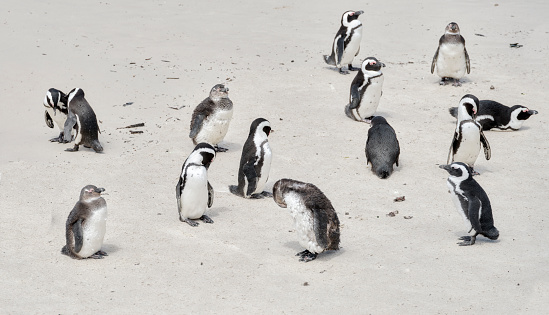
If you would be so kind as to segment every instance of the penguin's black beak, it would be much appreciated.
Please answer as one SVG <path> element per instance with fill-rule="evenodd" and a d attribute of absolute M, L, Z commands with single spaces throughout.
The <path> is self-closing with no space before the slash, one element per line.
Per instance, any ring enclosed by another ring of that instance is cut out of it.
<path fill-rule="evenodd" d="M 533 115 L 538 114 L 538 111 L 534 110 L 530 110 L 529 109 L 528 114 Z"/>
<path fill-rule="evenodd" d="M 105 191 L 105 189 L 103 188 L 96 188 L 95 191 L 97 193 L 101 193 Z"/>
<path fill-rule="evenodd" d="M 358 16 L 364 13 L 364 11 L 360 10 L 362 11 L 355 11 L 354 15 Z"/>
<path fill-rule="evenodd" d="M 386 67 L 386 65 L 382 62 L 378 62 L 380 63 L 382 67 Z"/>
<path fill-rule="evenodd" d="M 450 165 L 439 165 L 439 168 L 443 169 L 447 171 L 450 171 L 451 167 Z"/>

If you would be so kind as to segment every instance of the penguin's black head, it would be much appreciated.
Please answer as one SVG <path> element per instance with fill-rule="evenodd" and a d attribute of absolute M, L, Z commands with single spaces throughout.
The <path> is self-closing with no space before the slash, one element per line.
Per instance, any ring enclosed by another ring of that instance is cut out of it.
<path fill-rule="evenodd" d="M 272 131 L 270 125 L 269 121 L 263 118 L 256 118 L 252 123 L 250 127 L 249 136 L 251 136 L 255 134 L 257 130 L 262 130 L 268 137 Z"/>
<path fill-rule="evenodd" d="M 535 110 L 530 110 L 526 107 L 521 105 L 515 105 L 510 108 L 511 113 L 515 113 L 516 110 L 517 112 L 517 119 L 520 120 L 526 120 L 532 115 L 538 114 L 539 113 Z"/>
<path fill-rule="evenodd" d="M 372 127 L 376 125 L 387 124 L 389 124 L 383 116 L 375 116 L 371 119 L 370 124 L 371 128 Z"/>
<path fill-rule="evenodd" d="M 105 189 L 103 188 L 99 188 L 93 185 L 88 185 L 83 188 L 82 189 L 80 195 L 80 200 L 83 201 L 89 201 L 94 200 L 100 197 L 101 193 L 105 191 Z"/>
<path fill-rule="evenodd" d="M 464 163 L 460 162 L 455 162 L 448 165 L 440 165 L 439 168 L 444 169 L 448 172 L 450 176 L 457 177 L 461 177 L 465 176 L 466 178 L 471 177 L 472 172 L 469 166 Z"/>
<path fill-rule="evenodd" d="M 471 94 L 465 94 L 460 101 L 460 105 L 464 106 L 466 109 L 468 114 L 473 118 L 475 118 L 477 114 L 479 106 L 479 101 L 477 97 Z"/>
<path fill-rule="evenodd" d="M 448 24 L 445 30 L 445 33 L 452 34 L 450 35 L 455 35 L 460 34 L 460 30 L 458 24 L 454 22 L 452 22 Z"/>
<path fill-rule="evenodd" d="M 215 158 L 216 153 L 214 147 L 207 143 L 204 142 L 197 144 L 193 151 L 193 152 L 197 152 L 201 155 L 202 159 L 202 164 L 207 168 L 208 168 Z"/>
<path fill-rule="evenodd" d="M 357 19 L 358 19 L 359 15 L 363 14 L 365 12 L 363 11 L 354 11 L 350 10 L 352 11 L 347 11 L 343 13 L 342 17 L 341 24 L 345 26 L 349 25 L 351 22 Z"/>
<path fill-rule="evenodd" d="M 363 61 L 362 66 L 363 71 L 380 71 L 382 67 L 385 67 L 385 64 L 379 61 L 374 57 L 368 57 Z"/>

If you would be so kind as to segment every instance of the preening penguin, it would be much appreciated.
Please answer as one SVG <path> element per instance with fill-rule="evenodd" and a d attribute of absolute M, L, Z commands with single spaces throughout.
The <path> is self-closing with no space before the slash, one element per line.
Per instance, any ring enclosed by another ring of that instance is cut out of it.
<path fill-rule="evenodd" d="M 45 117 L 46 125 L 50 128 L 54 128 L 54 121 L 59 129 L 60 133 L 58 137 L 50 139 L 50 142 L 64 142 L 64 125 L 67 117 L 68 111 L 67 103 L 68 105 L 67 95 L 61 91 L 54 88 L 50 88 L 47 92 L 44 98 L 43 104 L 46 108 L 45 113 Z"/>
<path fill-rule="evenodd" d="M 371 121 L 371 127 L 368 132 L 368 137 L 365 150 L 367 162 L 371 164 L 371 169 L 379 178 L 384 179 L 389 177 L 393 171 L 393 164 L 399 165 L 399 160 L 400 150 L 399 143 L 394 130 L 388 123 L 384 117 L 380 116 L 375 116 Z"/>
<path fill-rule="evenodd" d="M 98 139 L 98 135 L 100 132 L 95 113 L 90 105 L 85 98 L 84 90 L 75 87 L 68 95 L 68 115 L 64 127 L 64 138 L 65 142 L 70 142 L 72 137 L 70 132 L 76 125 L 75 146 L 71 149 L 66 149 L 66 151 L 79 151 L 79 145 L 84 145 L 84 147 L 91 148 L 98 153 L 104 151 Z"/>
<path fill-rule="evenodd" d="M 208 98 L 204 99 L 195 109 L 192 115 L 190 127 L 190 132 L 189 136 L 195 145 L 201 142 L 208 143 L 215 147 L 216 151 L 223 152 L 229 150 L 218 146 L 218 143 L 222 141 L 228 130 L 233 113 L 233 104 L 228 95 L 229 89 L 222 84 L 216 84 L 211 90 Z"/>
<path fill-rule="evenodd" d="M 108 254 L 101 250 L 106 230 L 107 209 L 106 200 L 100 195 L 105 189 L 97 187 L 93 185 L 87 185 L 81 191 L 79 200 L 70 213 L 66 222 L 66 245 L 62 248 L 61 252 L 70 257 L 77 259 L 90 258 L 101 259 Z"/>
<path fill-rule="evenodd" d="M 349 104 L 346 105 L 345 110 L 345 114 L 350 118 L 355 120 L 369 123 L 377 109 L 382 92 L 382 87 L 384 79 L 383 73 L 381 71 L 381 67 L 385 67 L 385 64 L 379 61 L 374 57 L 367 57 L 362 63 L 360 71 L 357 74 L 352 82 L 350 89 Z"/>
<path fill-rule="evenodd" d="M 538 114 L 538 111 L 530 109 L 521 105 L 516 105 L 509 107 L 495 101 L 489 100 L 480 100 L 479 107 L 475 120 L 481 124 L 483 130 L 489 130 L 493 128 L 497 128 L 502 130 L 506 130 L 510 129 L 515 131 L 520 129 L 525 121 L 532 115 Z M 451 107 L 449 111 L 451 115 L 457 118 L 458 114 L 457 115 L 458 110 L 457 107 Z"/>
<path fill-rule="evenodd" d="M 363 14 L 365 11 L 347 11 L 343 13 L 341 20 L 341 26 L 336 34 L 333 42 L 331 55 L 324 55 L 324 59 L 327 64 L 336 66 L 341 74 L 347 74 L 350 72 L 342 70 L 344 66 L 348 65 L 348 70 L 355 71 L 360 69 L 352 67 L 352 62 L 355 56 L 359 54 L 362 34 L 362 24 L 358 19 L 359 15 Z"/>
<path fill-rule="evenodd" d="M 272 194 L 263 190 L 268 179 L 272 158 L 272 152 L 268 141 L 268 137 L 272 131 L 268 120 L 262 118 L 258 118 L 251 123 L 249 135 L 244 145 L 242 152 L 238 174 L 238 186 L 233 185 L 229 186 L 229 190 L 234 194 L 246 198 L 255 198 L 272 197 Z"/>
<path fill-rule="evenodd" d="M 207 143 L 199 143 L 184 162 L 179 180 L 176 186 L 176 197 L 178 205 L 179 217 L 180 221 L 195 227 L 200 224 L 191 220 L 199 219 L 207 223 L 213 223 L 213 220 L 205 214 L 206 209 L 212 207 L 214 196 L 214 191 L 208 180 L 207 171 L 216 154 L 214 147 Z"/>
<path fill-rule="evenodd" d="M 306 249 L 295 256 L 300 256 L 300 261 L 308 262 L 315 259 L 318 254 L 326 250 L 338 250 L 340 240 L 339 219 L 329 199 L 313 184 L 305 183 L 290 179 L 281 179 L 274 184 L 273 189 L 273 199 L 280 207 L 289 209 L 290 213 L 294 220 L 296 231 L 299 238 L 299 244 Z"/>
<path fill-rule="evenodd" d="M 486 193 L 482 188 L 472 177 L 472 170 L 464 163 L 457 162 L 449 165 L 440 165 L 439 167 L 446 170 L 449 174 L 447 184 L 453 200 L 459 213 L 463 216 L 470 234 L 474 230 L 472 235 L 461 237 L 462 242 L 458 243 L 461 246 L 475 245 L 476 237 L 480 234 L 492 240 L 496 240 L 499 236 L 499 232 L 494 225 L 490 201 Z"/>
<path fill-rule="evenodd" d="M 431 73 L 434 73 L 435 65 L 437 69 L 437 75 L 441 77 L 440 85 L 445 85 L 447 80 L 454 79 L 453 86 L 461 86 L 460 79 L 464 76 L 465 72 L 470 73 L 470 63 L 469 56 L 465 47 L 465 40 L 460 34 L 459 26 L 454 22 L 450 22 L 445 29 L 445 34 L 441 36 L 438 47 L 433 58 L 431 68 Z"/>

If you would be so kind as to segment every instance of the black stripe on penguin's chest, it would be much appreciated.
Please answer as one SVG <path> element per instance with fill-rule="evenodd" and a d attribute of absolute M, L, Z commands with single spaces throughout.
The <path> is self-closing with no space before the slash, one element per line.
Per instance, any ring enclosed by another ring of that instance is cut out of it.
<path fill-rule="evenodd" d="M 183 180 L 182 184 L 180 188 L 181 192 L 182 192 L 186 184 L 187 176 L 187 171 L 189 167 L 194 166 L 202 167 L 203 165 L 195 163 L 189 163 L 189 164 L 185 166 L 183 173 Z"/>
<path fill-rule="evenodd" d="M 452 185 L 453 189 L 453 190 L 459 201 L 461 206 L 461 210 L 465 215 L 469 220 L 468 207 L 469 209 L 469 204 L 468 200 L 465 196 L 458 192 L 456 188 L 458 188 L 455 183 L 449 180 L 447 181 Z M 462 190 L 461 187 L 460 190 Z"/>
<path fill-rule="evenodd" d="M 347 47 L 349 43 L 350 43 L 352 39 L 355 34 L 355 30 L 361 27 L 362 27 L 362 24 L 351 29 L 351 32 L 350 30 L 349 35 L 347 35 L 344 41 L 344 47 Z"/>
<path fill-rule="evenodd" d="M 265 152 L 264 146 L 267 142 L 269 140 L 265 139 L 259 146 L 259 151 L 258 153 L 259 157 L 256 166 L 256 172 L 258 176 L 258 178 L 261 178 L 261 171 L 264 164 L 264 160 Z"/>

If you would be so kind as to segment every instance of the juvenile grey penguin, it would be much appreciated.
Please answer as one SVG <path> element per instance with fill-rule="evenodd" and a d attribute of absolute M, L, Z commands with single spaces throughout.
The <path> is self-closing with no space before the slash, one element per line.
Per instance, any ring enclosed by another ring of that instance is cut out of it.
<path fill-rule="evenodd" d="M 176 186 L 176 197 L 178 205 L 179 217 L 180 221 L 195 227 L 200 224 L 191 220 L 199 219 L 207 223 L 215 222 L 205 214 L 206 209 L 212 207 L 214 196 L 214 191 L 208 180 L 207 171 L 216 154 L 214 147 L 207 143 L 199 143 L 184 162 L 179 180 Z"/>
<path fill-rule="evenodd" d="M 439 167 L 446 170 L 449 174 L 447 185 L 455 205 L 458 211 L 463 217 L 470 233 L 474 231 L 471 235 L 461 237 L 462 242 L 458 243 L 461 246 L 467 246 L 475 244 L 476 237 L 480 234 L 492 240 L 496 240 L 499 236 L 499 232 L 494 225 L 490 201 L 486 193 L 483 189 L 472 177 L 472 170 L 466 164 L 459 162 L 448 165 L 440 165 Z"/>
<path fill-rule="evenodd" d="M 538 114 L 538 111 L 530 109 L 521 105 L 516 105 L 509 107 L 495 101 L 489 100 L 480 100 L 479 107 L 475 120 L 481 124 L 483 130 L 489 130 L 495 128 L 503 130 L 508 130 L 510 129 L 516 131 L 520 129 L 525 121 L 533 115 Z M 458 107 L 451 107 L 449 111 L 451 115 L 457 118 L 458 114 L 457 115 Z"/>
<path fill-rule="evenodd" d="M 300 261 L 307 262 L 316 259 L 317 255 L 327 250 L 338 250 L 340 239 L 339 220 L 337 214 L 328 198 L 314 185 L 309 183 L 305 183 L 290 179 L 281 179 L 274 184 L 273 189 L 273 198 L 277 205 L 283 208 L 288 208 L 294 220 L 296 230 L 299 240 L 299 244 L 306 249 L 295 256 L 300 256 Z"/>
<path fill-rule="evenodd" d="M 352 82 L 350 89 L 349 104 L 346 105 L 345 109 L 345 113 L 348 117 L 357 121 L 365 122 L 369 123 L 377 109 L 382 92 L 382 87 L 384 79 L 383 73 L 381 71 L 381 67 L 385 67 L 385 64 L 379 61 L 374 57 L 368 57 L 362 62 L 361 69 L 357 74 Z"/>
<path fill-rule="evenodd" d="M 74 152 L 79 150 L 79 145 L 83 145 L 84 147 L 91 148 L 98 153 L 104 151 L 98 139 L 98 135 L 100 132 L 95 113 L 90 105 L 85 98 L 84 90 L 75 87 L 68 95 L 68 115 L 64 127 L 64 142 L 71 142 L 71 129 L 76 126 L 75 144 L 72 149 L 66 149 L 66 151 Z"/>
<path fill-rule="evenodd" d="M 67 117 L 68 111 L 68 96 L 61 91 L 54 88 L 50 88 L 47 92 L 44 98 L 43 104 L 46 109 L 45 112 L 45 117 L 46 125 L 50 128 L 54 128 L 54 121 L 57 126 L 60 132 L 59 136 L 55 138 L 50 139 L 50 142 L 55 142 L 64 143 L 64 125 Z"/>
<path fill-rule="evenodd" d="M 211 89 L 209 97 L 203 100 L 195 109 L 192 115 L 190 127 L 190 132 L 189 136 L 195 145 L 201 142 L 205 142 L 211 144 L 219 152 L 226 152 L 228 149 L 217 146 L 223 139 L 227 133 L 233 114 L 233 104 L 228 95 L 229 89 L 222 84 L 217 84 Z"/>
<path fill-rule="evenodd" d="M 384 117 L 380 116 L 375 116 L 371 121 L 371 126 L 368 132 L 368 137 L 365 150 L 367 162 L 371 164 L 371 169 L 379 178 L 384 179 L 389 177 L 393 171 L 393 164 L 399 165 L 399 158 L 400 150 L 399 143 L 394 130 L 388 123 Z"/>
<path fill-rule="evenodd" d="M 66 223 L 66 245 L 62 248 L 61 253 L 76 259 L 92 258 L 101 259 L 108 254 L 101 250 L 106 230 L 107 209 L 106 200 L 100 195 L 105 189 L 97 187 L 93 185 L 87 185 L 81 191 L 79 200 L 75 205 L 68 217 Z"/>
<path fill-rule="evenodd" d="M 475 120 L 479 102 L 477 98 L 473 95 L 467 93 L 460 101 L 457 111 L 458 120 L 448 155 L 447 163 L 454 162 L 462 162 L 468 164 L 473 169 L 479 154 L 481 143 L 484 149 L 484 154 L 487 161 L 491 158 L 491 151 L 490 146 L 483 132 L 480 124 Z M 473 174 L 478 175 L 478 172 L 473 170 Z"/>
<path fill-rule="evenodd" d="M 246 198 L 257 198 L 272 197 L 272 194 L 263 190 L 268 179 L 272 158 L 272 152 L 268 141 L 268 137 L 272 131 L 269 121 L 263 118 L 257 118 L 251 123 L 249 135 L 243 147 L 238 174 L 238 186 L 233 185 L 229 186 L 230 193 Z"/>
<path fill-rule="evenodd" d="M 324 59 L 327 64 L 336 66 L 341 74 L 347 74 L 350 72 L 342 70 L 344 66 L 348 65 L 348 70 L 355 71 L 360 69 L 352 67 L 352 62 L 355 56 L 357 56 L 360 50 L 360 46 L 362 35 L 362 24 L 358 18 L 365 11 L 347 11 L 343 13 L 341 20 L 341 26 L 336 34 L 333 42 L 331 55 L 324 55 Z"/>
<path fill-rule="evenodd" d="M 461 86 L 460 80 L 465 74 L 465 70 L 469 75 L 470 71 L 470 63 L 469 56 L 465 47 L 465 39 L 460 34 L 459 26 L 454 22 L 450 22 L 445 29 L 445 34 L 441 36 L 438 47 L 433 58 L 431 68 L 431 73 L 434 73 L 435 65 L 437 69 L 437 75 L 441 77 L 440 85 L 445 85 L 447 80 L 453 79 L 454 81 L 453 86 Z"/>

